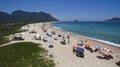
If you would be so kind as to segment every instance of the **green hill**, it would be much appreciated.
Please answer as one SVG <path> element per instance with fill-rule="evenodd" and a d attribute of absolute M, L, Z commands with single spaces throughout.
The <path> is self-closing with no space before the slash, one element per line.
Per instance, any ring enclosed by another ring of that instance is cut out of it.
<path fill-rule="evenodd" d="M 5 12 L 1 12 L 0 10 L 0 22 L 6 22 L 4 21 L 13 22 L 41 22 L 54 21 L 59 21 L 51 15 L 47 13 L 43 12 L 28 12 L 20 10 L 16 10 L 18 11 L 15 11 L 10 14 L 9 14 Z"/>

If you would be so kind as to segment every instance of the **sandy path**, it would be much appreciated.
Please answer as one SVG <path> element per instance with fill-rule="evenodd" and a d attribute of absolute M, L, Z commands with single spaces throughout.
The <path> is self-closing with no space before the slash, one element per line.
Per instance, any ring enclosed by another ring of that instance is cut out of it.
<path fill-rule="evenodd" d="M 39 40 L 35 40 L 33 39 L 35 34 L 29 34 L 29 32 L 25 32 L 23 36 L 25 38 L 24 42 L 25 41 L 29 42 L 28 41 L 42 44 L 42 48 L 43 47 L 49 51 L 49 53 L 53 55 L 54 56 L 53 59 L 56 65 L 56 67 L 119 67 L 114 63 L 116 62 L 120 59 L 115 58 L 115 59 L 106 60 L 102 59 L 98 59 L 96 56 L 99 54 L 95 53 L 90 53 L 89 51 L 85 50 L 85 58 L 76 57 L 76 55 L 72 53 L 72 46 L 77 43 L 77 38 L 73 36 L 71 36 L 71 41 L 70 45 L 66 44 L 67 45 L 61 45 L 59 41 L 60 40 L 54 40 L 53 37 L 49 37 L 48 40 L 53 40 L 54 42 L 54 48 L 48 48 L 48 42 L 44 42 Z M 32 31 L 33 29 L 39 33 L 41 35 L 45 35 L 45 33 L 41 30 L 41 26 L 44 24 L 41 23 L 36 23 L 35 26 L 33 24 L 29 24 L 30 27 L 28 27 L 26 26 L 22 28 L 26 28 L 26 27 L 30 30 L 28 31 Z M 52 30 L 53 32 L 53 30 L 62 34 L 67 35 L 68 35 L 68 34 L 57 30 L 49 27 L 49 25 L 47 26 L 46 24 L 46 28 L 50 31 Z M 20 42 L 18 41 L 12 41 L 11 43 Z M 116 53 L 120 54 L 119 53 L 118 50 Z"/>

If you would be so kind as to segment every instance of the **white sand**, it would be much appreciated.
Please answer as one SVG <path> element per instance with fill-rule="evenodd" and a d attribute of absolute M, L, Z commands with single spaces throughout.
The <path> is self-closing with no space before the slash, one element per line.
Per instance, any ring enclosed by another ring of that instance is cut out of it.
<path fill-rule="evenodd" d="M 120 50 L 118 48 L 111 46 L 106 45 L 102 43 L 97 42 L 89 40 L 87 41 L 89 41 L 96 44 L 100 44 L 100 46 L 106 47 L 113 50 L 114 52 L 115 53 L 110 53 L 113 56 L 114 56 L 114 59 L 107 60 L 103 59 L 98 59 L 96 56 L 100 55 L 96 53 L 92 53 L 85 49 L 84 54 L 85 54 L 85 58 L 82 58 L 78 57 L 74 54 L 73 54 L 72 50 L 72 46 L 75 45 L 76 45 L 76 42 L 77 44 L 80 39 L 86 40 L 84 38 L 80 38 L 75 35 L 72 35 L 70 39 L 71 42 L 69 46 L 68 44 L 64 45 L 60 44 L 60 41 L 58 40 L 54 40 L 53 37 L 49 37 L 48 40 L 52 40 L 54 43 L 54 48 L 49 48 L 48 46 L 48 42 L 44 42 L 39 40 L 34 40 L 34 35 L 36 34 L 29 34 L 29 32 L 25 32 L 23 36 L 25 39 L 24 41 L 28 42 L 28 41 L 42 44 L 42 47 L 48 50 L 50 54 L 52 54 L 54 56 L 53 59 L 56 65 L 56 67 L 119 67 L 114 63 L 116 62 L 120 60 L 120 59 L 115 58 L 115 55 L 120 55 Z M 44 30 L 41 30 L 43 23 L 36 23 L 35 26 L 33 24 L 29 24 L 30 27 L 25 26 L 22 28 L 28 28 L 30 32 L 31 31 L 34 29 L 38 33 L 41 35 L 45 35 L 46 34 L 42 31 Z M 45 23 L 47 24 L 46 27 L 48 31 L 53 31 L 53 30 L 57 32 L 57 33 L 64 34 L 66 36 L 69 34 L 63 31 L 57 30 L 50 27 L 49 23 Z M 13 41 L 10 43 L 21 42 L 19 41 Z M 109 53 L 109 52 L 107 52 L 105 53 Z"/>

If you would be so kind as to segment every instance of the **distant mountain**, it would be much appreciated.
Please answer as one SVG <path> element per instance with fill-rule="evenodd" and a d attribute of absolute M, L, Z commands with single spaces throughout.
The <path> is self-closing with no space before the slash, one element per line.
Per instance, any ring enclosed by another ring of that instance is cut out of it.
<path fill-rule="evenodd" d="M 6 21 L 11 20 L 11 15 L 5 12 L 0 12 L 0 21 Z"/>
<path fill-rule="evenodd" d="M 58 20 L 49 14 L 44 12 L 27 12 L 20 10 L 16 10 L 18 11 L 15 11 L 10 14 L 9 14 L 5 12 L 1 12 L 0 10 L 0 20 L 1 22 L 8 21 L 22 22 L 41 22 L 54 21 L 58 21 Z"/>
<path fill-rule="evenodd" d="M 105 21 L 120 21 L 120 18 L 116 17 L 112 18 Z"/>

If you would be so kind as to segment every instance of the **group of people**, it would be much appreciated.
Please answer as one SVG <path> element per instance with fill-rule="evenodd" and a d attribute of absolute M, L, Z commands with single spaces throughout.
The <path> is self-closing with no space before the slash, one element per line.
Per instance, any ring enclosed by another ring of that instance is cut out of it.
<path fill-rule="evenodd" d="M 105 54 L 101 51 L 103 50 L 100 46 L 96 45 L 94 45 L 91 43 L 86 40 L 85 41 L 81 40 L 80 40 L 78 44 L 74 45 L 73 44 L 72 50 L 73 48 L 73 54 L 76 54 L 76 56 L 84 58 L 85 54 L 84 56 L 84 51 L 85 49 L 91 52 L 91 53 L 95 52 L 102 53 L 100 54 L 104 57 L 101 58 L 106 59 L 114 58 L 112 57 L 114 56 Z M 66 36 L 63 35 L 59 33 L 57 33 L 54 31 L 50 31 L 45 28 L 45 24 L 41 29 L 42 29 L 44 33 L 47 33 L 45 34 L 47 35 L 43 36 L 39 34 L 38 36 L 38 34 L 35 36 L 33 37 L 39 40 L 41 40 L 45 42 L 48 42 L 49 46 L 50 47 L 54 47 L 53 43 L 54 45 L 54 42 L 52 40 L 48 41 L 48 37 L 53 37 L 54 40 L 60 40 L 61 45 L 62 44 L 66 44 L 70 45 L 71 43 L 71 36 L 70 38 L 71 34 L 71 33 Z M 102 57 L 98 56 L 96 57 L 100 58 Z M 36 32 L 34 30 L 31 32 Z M 119 65 L 119 61 L 118 63 L 115 63 Z M 111 50 L 110 52 L 112 52 Z M 93 47 L 94 46 L 94 49 Z"/>
<path fill-rule="evenodd" d="M 106 54 L 102 51 L 107 51 L 111 53 L 114 52 L 106 48 L 101 48 L 100 46 L 96 45 L 94 45 L 86 40 L 85 41 L 81 40 L 80 39 L 80 43 L 77 44 L 79 45 L 74 45 L 73 48 L 73 53 L 76 52 L 78 54 L 78 50 L 77 52 L 76 49 L 77 48 L 79 48 L 83 49 L 83 52 L 81 53 L 79 53 L 80 54 L 84 54 L 84 49 L 83 48 L 83 47 L 87 50 L 91 52 L 91 53 L 96 52 L 100 54 L 101 55 L 103 56 L 96 56 L 99 58 L 109 60 L 109 59 L 113 59 L 113 56 L 109 54 Z"/>
<path fill-rule="evenodd" d="M 47 33 L 45 34 L 49 37 L 53 37 L 55 41 L 56 40 L 60 40 L 60 43 L 63 44 L 68 44 L 66 43 L 70 44 L 70 35 L 66 36 L 66 37 L 63 35 L 59 33 L 57 33 L 54 31 L 48 31 L 47 29 L 43 28 L 42 29 L 44 33 Z M 67 43 L 65 42 L 68 41 Z"/>
<path fill-rule="evenodd" d="M 101 52 L 102 53 L 101 55 L 108 56 L 103 53 L 101 47 L 97 45 L 94 45 L 86 40 L 84 42 L 83 40 L 80 40 L 80 42 L 78 43 L 78 45 L 77 45 L 78 47 L 73 46 L 73 53 L 76 53 L 77 56 L 81 56 L 81 57 L 84 57 L 84 48 L 85 48 L 86 50 L 90 51 L 92 54 L 93 52 Z M 43 36 L 43 41 L 46 42 L 48 41 L 49 42 L 49 44 L 53 44 L 53 41 L 49 41 L 47 40 L 48 39 L 48 37 L 53 37 L 54 38 L 54 40 L 60 40 L 60 42 L 61 44 L 68 44 L 69 45 L 70 44 L 70 41 L 71 39 L 70 38 L 71 33 L 68 35 L 67 36 L 62 35 L 62 34 L 58 33 L 55 32 L 55 31 L 50 31 L 50 30 L 48 30 L 45 28 L 46 25 L 44 24 L 41 29 L 43 30 L 44 33 L 46 33 L 46 36 Z M 84 48 L 80 46 L 84 46 Z M 110 55 L 111 57 L 113 56 Z M 93 48 L 93 46 L 95 47 Z M 41 39 L 41 36 L 40 39 Z M 79 50 L 81 50 L 79 51 Z M 81 52 L 80 51 L 81 51 Z"/>
<path fill-rule="evenodd" d="M 54 40 L 59 40 L 61 44 L 66 44 L 66 41 L 68 41 L 68 44 L 70 44 L 70 36 L 69 35 L 65 37 L 65 36 L 55 32 L 56 31 L 50 31 L 46 29 L 43 27 L 41 28 L 45 34 L 44 36 L 39 34 L 36 32 L 36 35 L 34 37 L 35 40 L 42 40 L 44 42 L 48 42 L 49 46 L 51 47 L 52 46 L 53 47 L 54 42 L 52 40 L 48 40 L 49 37 L 53 37 Z M 66 39 L 67 39 L 68 40 L 66 40 Z"/>

